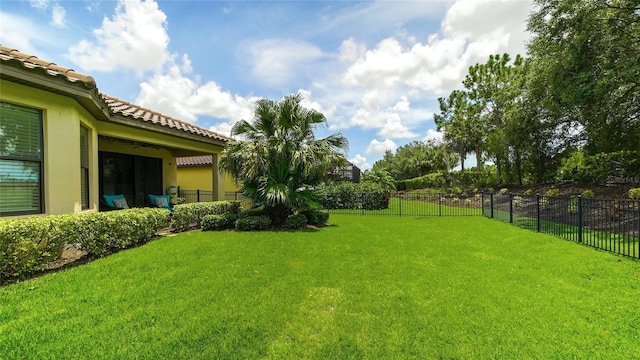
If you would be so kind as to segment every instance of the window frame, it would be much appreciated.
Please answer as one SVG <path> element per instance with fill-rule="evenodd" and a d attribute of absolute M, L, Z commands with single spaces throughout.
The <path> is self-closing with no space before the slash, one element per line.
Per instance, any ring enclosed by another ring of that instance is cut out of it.
<path fill-rule="evenodd" d="M 0 218 L 4 217 L 26 215 L 45 214 L 44 173 L 45 160 L 44 141 L 44 119 L 43 110 L 38 108 L 16 104 L 4 101 L 0 101 L 0 105 L 8 105 L 14 107 L 37 111 L 39 129 L 38 127 L 39 147 L 39 158 L 20 156 L 2 155 L 0 152 L 0 160 L 18 163 L 32 163 L 38 165 L 38 191 L 39 201 L 38 208 L 33 210 L 25 210 L 0 212 Z"/>
<path fill-rule="evenodd" d="M 90 132 L 88 127 L 84 126 L 81 122 L 80 127 L 80 140 L 84 134 L 84 143 L 80 141 L 81 152 L 80 157 L 80 170 L 81 174 L 80 178 L 81 186 L 80 190 L 81 200 L 81 206 L 82 210 L 87 210 L 91 208 L 90 199 L 91 188 L 90 185 L 90 164 L 89 155 L 90 157 L 89 145 L 90 141 L 89 136 Z M 83 196 L 82 188 L 86 188 L 86 191 Z M 84 182 L 83 179 L 83 174 L 84 176 Z"/>

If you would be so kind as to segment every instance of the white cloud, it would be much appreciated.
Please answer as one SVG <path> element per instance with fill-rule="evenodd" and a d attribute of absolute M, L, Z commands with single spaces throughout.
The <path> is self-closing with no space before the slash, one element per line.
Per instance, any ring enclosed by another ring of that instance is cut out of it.
<path fill-rule="evenodd" d="M 140 84 L 140 92 L 136 100 L 137 104 L 144 106 L 185 121 L 196 122 L 199 116 L 208 116 L 229 121 L 213 126 L 220 132 L 228 135 L 228 131 L 234 123 L 242 119 L 249 120 L 252 115 L 255 102 L 258 98 L 248 97 L 242 97 L 223 90 L 213 80 L 200 85 L 198 78 L 193 79 L 187 76 L 191 69 L 189 57 L 184 55 L 180 64 L 171 59 L 167 66 L 169 70 L 165 73 L 157 73 Z"/>
<path fill-rule="evenodd" d="M 42 34 L 38 25 L 34 23 L 29 19 L 24 17 L 2 12 L 0 12 L 0 44 L 9 47 L 14 48 L 26 53 L 36 53 L 32 43 L 32 39 L 38 39 Z"/>
<path fill-rule="evenodd" d="M 55 4 L 52 9 L 52 17 L 51 24 L 56 27 L 65 27 L 66 13 L 65 9 L 60 5 L 59 4 Z"/>
<path fill-rule="evenodd" d="M 140 73 L 151 70 L 159 70 L 170 56 L 167 50 L 169 39 L 166 28 L 166 15 L 159 8 L 157 3 L 152 0 L 120 0 L 111 19 L 104 18 L 101 27 L 92 31 L 95 37 L 94 41 L 84 40 L 70 47 L 67 57 L 86 70 L 111 71 L 118 69 L 130 69 Z"/>
<path fill-rule="evenodd" d="M 531 0 L 458 0 L 449 3 L 440 25 L 440 31 L 419 37 L 410 33 L 400 22 L 395 35 L 381 40 L 373 46 L 366 46 L 352 38 L 343 41 L 338 50 L 339 65 L 343 70 L 338 81 L 329 75 L 317 86 L 329 93 L 320 102 L 337 108 L 336 115 L 341 116 L 341 121 L 331 124 L 332 129 L 346 129 L 357 127 L 366 130 L 376 129 L 378 136 L 389 139 L 418 138 L 418 128 L 424 128 L 431 119 L 436 98 L 448 95 L 452 90 L 463 87 L 461 83 L 472 64 L 485 62 L 491 54 L 507 52 L 513 55 L 525 52 L 525 43 L 529 36 L 526 30 L 526 19 L 533 6 Z M 404 8 L 404 16 L 409 16 Z M 438 136 L 435 132 L 428 136 Z M 425 2 L 418 2 L 421 7 Z"/>
<path fill-rule="evenodd" d="M 377 139 L 373 139 L 370 143 L 366 150 L 366 154 L 382 154 L 389 150 L 393 152 L 397 149 L 397 145 L 393 141 L 389 139 L 385 139 L 384 141 L 378 141 Z"/>
<path fill-rule="evenodd" d="M 371 164 L 368 163 L 366 157 L 361 156 L 360 154 L 357 154 L 351 159 L 348 160 L 355 165 L 363 171 L 368 170 L 372 168 Z"/>
<path fill-rule="evenodd" d="M 235 122 L 222 122 L 212 126 L 211 126 L 209 130 L 213 131 L 226 136 L 231 136 L 231 131 L 233 127 L 235 124 Z"/>
<path fill-rule="evenodd" d="M 323 56 L 322 50 L 316 46 L 312 44 L 297 40 L 287 39 L 266 39 L 249 44 L 246 48 L 246 54 L 251 70 L 251 74 L 259 80 L 270 86 L 275 86 L 282 85 L 312 69 L 315 62 Z"/>
<path fill-rule="evenodd" d="M 48 6 L 50 1 L 48 0 L 29 0 L 29 2 L 30 6 L 31 6 L 38 9 L 46 9 Z"/>
<path fill-rule="evenodd" d="M 427 133 L 424 139 L 425 141 L 432 140 L 436 141 L 438 143 L 442 142 L 443 140 L 444 133 L 438 131 L 434 129 L 428 129 Z"/>

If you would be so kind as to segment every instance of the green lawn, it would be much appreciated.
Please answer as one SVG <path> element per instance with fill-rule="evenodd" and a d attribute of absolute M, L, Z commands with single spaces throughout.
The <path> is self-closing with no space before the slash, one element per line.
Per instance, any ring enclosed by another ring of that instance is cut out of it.
<path fill-rule="evenodd" d="M 132 359 L 298 359 L 302 358 L 367 359 L 392 358 L 396 359 L 581 358 L 631 359 L 640 355 L 640 263 L 482 217 L 453 217 L 411 218 L 332 215 L 330 227 L 308 232 L 216 233 L 195 232 L 165 238 L 73 269 L 0 288 L 0 359 Z"/>

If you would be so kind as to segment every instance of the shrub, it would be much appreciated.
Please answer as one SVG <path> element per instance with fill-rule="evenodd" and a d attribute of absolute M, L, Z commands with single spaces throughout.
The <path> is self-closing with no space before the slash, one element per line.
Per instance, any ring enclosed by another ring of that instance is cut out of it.
<path fill-rule="evenodd" d="M 504 195 L 508 194 L 509 191 L 508 188 L 502 188 L 499 190 L 499 194 Z"/>
<path fill-rule="evenodd" d="M 204 216 L 209 215 L 238 214 L 241 209 L 241 203 L 238 201 L 216 201 L 212 202 L 192 203 L 176 205 L 171 218 L 171 226 L 174 231 L 185 231 L 192 228 L 199 228 L 201 220 Z"/>
<path fill-rule="evenodd" d="M 236 230 L 243 231 L 251 231 L 266 230 L 271 227 L 271 219 L 267 216 L 247 216 L 249 217 L 238 218 L 235 225 Z"/>
<path fill-rule="evenodd" d="M 56 258 L 60 249 L 65 243 L 77 245 L 81 249 L 96 257 L 111 251 L 125 248 L 151 240 L 159 230 L 167 226 L 170 212 L 166 209 L 152 208 L 141 209 L 130 209 L 99 213 L 69 214 L 6 220 L 0 222 L 0 278 L 4 279 L 13 278 L 21 278 L 41 269 L 45 265 Z"/>
<path fill-rule="evenodd" d="M 73 215 L 68 215 L 62 226 L 68 239 L 68 243 L 78 243 L 81 250 L 86 251 L 90 254 L 100 256 L 116 249 L 122 249 L 151 240 L 158 231 L 166 227 L 168 223 L 170 211 L 165 209 L 157 208 L 136 208 L 130 209 L 99 213 L 93 213 Z"/>
<path fill-rule="evenodd" d="M 640 200 L 640 188 L 634 188 L 629 190 L 629 198 L 634 199 Z"/>
<path fill-rule="evenodd" d="M 364 209 L 371 210 L 388 208 L 389 203 L 390 193 L 378 185 L 370 183 L 357 184 L 349 182 L 340 182 L 338 183 L 329 183 L 318 186 L 315 190 L 316 194 L 321 200 L 323 208 L 328 209 Z"/>
<path fill-rule="evenodd" d="M 206 231 L 213 230 L 220 230 L 231 229 L 235 227 L 235 223 L 238 218 L 238 215 L 229 213 L 230 214 L 218 215 L 205 215 L 201 220 L 201 225 L 202 229 Z"/>
<path fill-rule="evenodd" d="M 524 191 L 524 195 L 527 196 L 531 196 L 533 194 L 533 190 L 532 189 L 528 189 Z"/>
<path fill-rule="evenodd" d="M 289 215 L 285 220 L 282 225 L 282 228 L 295 230 L 296 229 L 300 229 L 306 226 L 307 224 L 307 219 L 304 214 L 298 213 L 300 214 L 297 214 Z"/>
<path fill-rule="evenodd" d="M 592 190 L 588 189 L 582 192 L 582 196 L 585 198 L 593 198 L 594 196 L 594 194 Z"/>
<path fill-rule="evenodd" d="M 65 239 L 59 234 L 53 217 L 33 217 L 35 218 L 4 220 L 0 222 L 0 279 L 20 278 L 38 270 L 44 265 L 56 258 L 58 248 L 64 245 Z"/>
<path fill-rule="evenodd" d="M 268 215 L 267 211 L 262 208 L 257 208 L 255 209 L 250 209 L 240 212 L 239 217 L 240 218 L 244 218 L 252 216 L 268 216 Z"/>
<path fill-rule="evenodd" d="M 556 188 L 550 188 L 552 189 L 548 189 L 545 194 L 547 196 L 559 196 L 560 194 L 560 190 Z"/>
<path fill-rule="evenodd" d="M 324 211 L 316 210 L 309 210 L 301 212 L 306 218 L 309 225 L 317 226 L 321 226 L 325 225 L 329 218 L 329 213 Z"/>

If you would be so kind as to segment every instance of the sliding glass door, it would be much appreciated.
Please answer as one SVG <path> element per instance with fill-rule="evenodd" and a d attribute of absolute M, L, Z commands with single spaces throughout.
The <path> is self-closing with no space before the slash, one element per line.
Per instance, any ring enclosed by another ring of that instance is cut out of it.
<path fill-rule="evenodd" d="M 117 153 L 105 152 L 100 152 L 100 196 L 105 195 L 111 195 L 124 194 L 127 201 L 130 206 L 143 206 L 147 205 L 146 198 L 148 194 L 163 194 L 162 171 L 162 159 Z"/>

